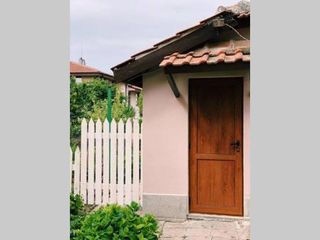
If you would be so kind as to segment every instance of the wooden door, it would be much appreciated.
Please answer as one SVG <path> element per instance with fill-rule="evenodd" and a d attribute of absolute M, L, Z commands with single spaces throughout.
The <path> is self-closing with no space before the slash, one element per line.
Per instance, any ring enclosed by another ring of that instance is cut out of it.
<path fill-rule="evenodd" d="M 202 213 L 243 216 L 243 136 L 242 130 L 243 126 L 243 113 L 242 109 L 243 103 L 242 91 L 243 87 L 243 82 L 242 78 L 225 78 L 221 79 L 191 79 L 189 87 L 190 95 L 190 145 L 189 160 L 190 182 L 190 212 L 195 213 Z"/>

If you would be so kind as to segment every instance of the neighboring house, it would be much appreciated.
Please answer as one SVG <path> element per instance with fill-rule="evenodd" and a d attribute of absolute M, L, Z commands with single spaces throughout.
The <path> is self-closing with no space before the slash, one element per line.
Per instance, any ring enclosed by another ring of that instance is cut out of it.
<path fill-rule="evenodd" d="M 159 217 L 170 218 L 184 218 L 201 214 L 225 215 L 249 217 L 250 185 L 249 127 L 250 121 L 250 6 L 246 0 L 229 8 L 220 7 L 217 14 L 202 21 L 197 25 L 182 31 L 144 51 L 133 56 L 127 61 L 112 68 L 116 82 L 132 83 L 143 87 L 144 94 L 143 129 L 143 211 L 152 213 Z"/>
<path fill-rule="evenodd" d="M 141 92 L 142 92 L 142 88 L 134 85 L 122 82 L 120 82 L 116 84 L 118 84 L 121 92 L 128 98 L 128 103 L 132 106 L 134 107 L 136 113 L 140 112 L 137 106 L 138 97 Z M 137 113 L 136 116 L 137 117 L 138 117 Z"/>
<path fill-rule="evenodd" d="M 134 109 L 136 113 L 139 113 L 139 109 L 137 105 L 138 98 L 140 93 L 142 92 L 142 88 L 131 84 L 123 83 L 118 83 L 120 86 L 121 91 L 123 92 L 126 97 L 127 95 L 128 101 L 128 102 Z M 135 117 L 138 118 L 139 116 L 140 115 L 136 114 Z"/>
<path fill-rule="evenodd" d="M 95 68 L 87 66 L 84 61 L 79 61 L 82 63 L 78 63 L 70 61 L 70 75 L 76 77 L 76 81 L 79 82 L 86 82 L 91 81 L 96 78 L 100 78 L 105 80 L 108 81 L 113 82 L 113 76 L 109 74 L 103 72 Z"/>

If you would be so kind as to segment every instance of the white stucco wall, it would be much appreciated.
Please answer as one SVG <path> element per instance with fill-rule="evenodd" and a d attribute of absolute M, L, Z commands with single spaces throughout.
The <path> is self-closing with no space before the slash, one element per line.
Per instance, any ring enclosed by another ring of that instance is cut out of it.
<path fill-rule="evenodd" d="M 250 134 L 249 130 L 250 122 L 250 82 L 249 70 L 233 71 L 231 65 L 225 65 L 228 70 L 211 72 L 195 73 L 174 74 L 177 86 L 181 94 L 180 98 L 175 97 L 167 81 L 166 76 L 161 69 L 143 76 L 144 101 L 143 124 L 143 157 L 144 161 L 143 170 L 143 194 L 178 195 L 188 196 L 188 186 L 189 182 L 188 175 L 188 108 L 188 78 L 195 78 L 235 77 L 243 77 L 244 81 L 244 130 L 243 134 L 244 138 L 244 204 L 245 216 L 248 216 L 248 204 L 250 197 L 250 157 L 249 153 L 250 145 Z"/>

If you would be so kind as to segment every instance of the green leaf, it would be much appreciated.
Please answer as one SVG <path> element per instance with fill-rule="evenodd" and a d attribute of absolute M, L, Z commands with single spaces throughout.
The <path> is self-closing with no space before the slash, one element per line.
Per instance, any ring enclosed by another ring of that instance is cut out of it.
<path fill-rule="evenodd" d="M 140 208 L 139 204 L 135 202 L 133 202 L 130 204 L 130 208 L 135 212 L 137 212 Z"/>
<path fill-rule="evenodd" d="M 139 240 L 144 240 L 145 239 L 142 233 L 141 233 L 137 236 Z"/>
<path fill-rule="evenodd" d="M 108 235 L 111 235 L 113 232 L 113 227 L 111 225 L 107 227 L 106 231 Z"/>
<path fill-rule="evenodd" d="M 136 229 L 140 230 L 141 229 L 145 226 L 144 224 L 140 224 L 136 226 Z"/>

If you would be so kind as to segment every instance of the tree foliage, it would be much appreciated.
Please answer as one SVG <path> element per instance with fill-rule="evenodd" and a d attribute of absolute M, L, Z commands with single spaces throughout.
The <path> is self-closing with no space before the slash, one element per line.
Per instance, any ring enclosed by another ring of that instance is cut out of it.
<path fill-rule="evenodd" d="M 137 100 L 137 104 L 139 111 L 139 120 L 140 124 L 142 122 L 143 112 L 143 92 L 141 91 L 139 95 Z"/>
<path fill-rule="evenodd" d="M 127 99 L 123 98 L 123 97 L 118 86 L 115 89 L 115 95 L 113 100 L 112 111 L 112 116 L 117 122 L 121 119 L 123 119 L 123 121 L 127 121 L 128 118 L 133 118 L 135 115 L 134 109 L 128 105 Z"/>
<path fill-rule="evenodd" d="M 97 120 L 99 117 L 103 122 L 106 118 L 108 109 L 108 89 L 111 89 L 111 101 L 112 110 L 111 108 L 112 117 L 118 122 L 121 118 L 125 121 L 129 118 L 134 117 L 135 113 L 133 108 L 129 105 L 126 96 L 123 95 L 116 84 L 109 83 L 102 79 L 96 79 L 92 81 L 83 83 L 76 83 L 75 78 L 71 77 L 70 80 L 70 142 L 72 147 L 74 147 L 80 143 L 80 138 L 81 122 L 83 118 Z"/>

